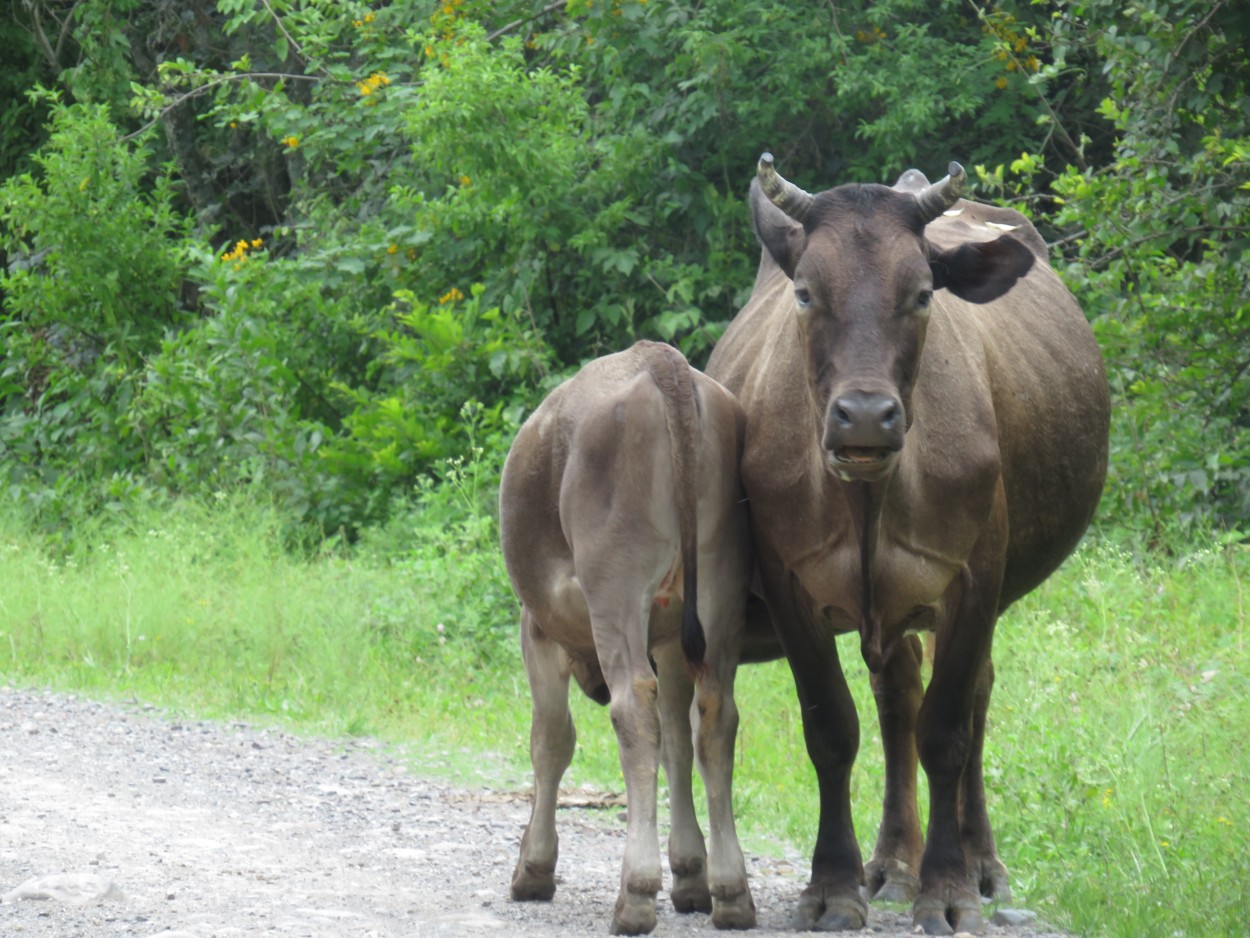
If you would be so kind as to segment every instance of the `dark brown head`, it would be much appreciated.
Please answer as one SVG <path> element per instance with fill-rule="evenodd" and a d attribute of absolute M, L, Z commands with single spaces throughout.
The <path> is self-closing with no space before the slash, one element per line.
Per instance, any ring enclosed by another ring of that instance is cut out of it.
<path fill-rule="evenodd" d="M 985 303 L 1006 293 L 1030 268 L 1035 257 L 1027 247 L 1009 235 L 944 251 L 927 242 L 924 227 L 956 203 L 967 179 L 963 168 L 951 162 L 948 177 L 919 191 L 900 191 L 879 185 L 844 185 L 812 196 L 778 175 L 767 152 L 761 158 L 750 196 L 754 228 L 767 251 L 793 282 L 795 312 L 806 355 L 810 388 L 822 419 L 820 443 L 831 470 L 846 481 L 877 481 L 892 472 L 911 421 L 911 399 L 935 291 L 946 290 L 971 303 Z"/>

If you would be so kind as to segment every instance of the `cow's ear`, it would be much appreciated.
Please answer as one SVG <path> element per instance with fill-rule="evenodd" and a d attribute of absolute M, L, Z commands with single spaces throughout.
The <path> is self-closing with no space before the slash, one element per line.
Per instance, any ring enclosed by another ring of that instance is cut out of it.
<path fill-rule="evenodd" d="M 935 289 L 945 288 L 966 301 L 974 303 L 985 303 L 1001 297 L 1012 288 L 1018 279 L 1028 272 L 1036 260 L 1034 253 L 1021 241 L 1009 234 L 1005 234 L 992 241 L 966 243 L 952 250 L 934 251 L 930 259 Z"/>
<path fill-rule="evenodd" d="M 792 279 L 799 260 L 806 246 L 806 234 L 802 225 L 791 218 L 769 200 L 761 190 L 758 180 L 753 180 L 750 189 L 749 201 L 751 209 L 753 228 L 763 247 L 782 270 Z"/>

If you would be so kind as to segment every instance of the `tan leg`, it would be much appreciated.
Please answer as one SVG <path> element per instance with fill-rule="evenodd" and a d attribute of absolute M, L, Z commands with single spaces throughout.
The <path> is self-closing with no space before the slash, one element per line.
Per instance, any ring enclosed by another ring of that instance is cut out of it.
<path fill-rule="evenodd" d="M 531 816 L 522 840 L 519 859 L 513 874 L 510 892 L 514 900 L 551 900 L 555 890 L 554 873 L 558 855 L 558 839 L 555 827 L 555 817 L 560 779 L 572 760 L 576 735 L 568 704 L 568 672 L 562 667 L 563 651 L 543 636 L 528 609 L 523 609 L 521 629 L 522 653 L 531 691 L 532 713 L 530 748 L 534 777 L 534 787 Z"/>
<path fill-rule="evenodd" d="M 694 755 L 690 717 L 694 688 L 678 642 L 670 642 L 652 651 L 659 673 L 659 700 L 662 735 L 661 751 L 670 794 L 670 832 L 668 844 L 669 858 L 673 879 L 670 895 L 675 909 L 682 913 L 712 911 L 712 900 L 708 885 L 706 845 L 696 817 L 692 787 Z"/>
<path fill-rule="evenodd" d="M 656 896 L 662 883 L 657 827 L 657 782 L 661 732 L 658 708 L 658 683 L 650 665 L 646 644 L 650 594 L 646 594 L 646 606 L 640 599 L 632 616 L 621 617 L 620 610 L 600 610 L 592 602 L 591 615 L 595 644 L 611 697 L 609 710 L 617 738 L 627 800 L 627 829 L 620 890 L 613 912 L 612 934 L 644 934 L 656 926 Z"/>
<path fill-rule="evenodd" d="M 733 693 L 736 668 L 741 649 L 745 597 L 732 597 L 734 608 L 726 608 L 720 597 L 700 595 L 700 610 L 704 614 L 709 643 L 704 667 L 697 685 L 691 719 L 696 735 L 696 756 L 708 799 L 709 857 L 708 879 L 713 903 L 712 917 L 714 926 L 723 929 L 747 929 L 756 925 L 756 911 L 747 880 L 745 862 L 736 831 L 732 805 L 732 778 L 736 737 L 739 719 Z"/>

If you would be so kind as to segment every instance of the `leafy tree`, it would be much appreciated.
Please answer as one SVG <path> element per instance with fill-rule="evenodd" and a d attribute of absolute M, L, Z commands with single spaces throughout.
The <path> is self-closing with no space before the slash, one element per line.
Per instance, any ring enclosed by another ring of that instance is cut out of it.
<path fill-rule="evenodd" d="M 952 157 L 979 168 L 985 195 L 1018 204 L 1055 243 L 1059 265 L 1096 323 L 1119 402 L 1108 515 L 1152 530 L 1215 516 L 1237 526 L 1250 514 L 1246 333 L 1246 20 L 1230 0 L 1047 0 L 858 0 L 824 5 L 626 0 L 397 0 L 381 6 L 290 0 L 103 0 L 92 5 L 30 0 L 0 22 L 0 46 L 24 61 L 5 80 L 56 84 L 60 96 L 25 97 L 0 135 L 11 159 L 0 217 L 5 358 L 0 394 L 0 460 L 26 497 L 58 502 L 76 491 L 97 500 L 260 484 L 317 531 L 349 529 L 381 519 L 418 478 L 473 447 L 488 448 L 478 464 L 497 465 L 516 420 L 563 371 L 642 336 L 674 341 L 698 364 L 745 297 L 758 255 L 742 199 L 759 152 L 773 149 L 799 183 L 815 190 L 846 181 L 890 181 L 910 165 L 935 175 Z M 46 146 L 30 126 L 49 114 Z"/>
<path fill-rule="evenodd" d="M 1250 57 L 1246 52 L 1250 23 L 1235 3 L 1168 0 L 1125 4 L 1093 1 L 1057 4 L 1053 40 L 1059 58 L 1093 55 L 1107 74 L 1107 89 L 1096 111 L 1115 130 L 1112 158 L 1097 165 L 1066 165 L 1051 183 L 1059 204 L 1052 223 L 1062 231 L 1063 272 L 1090 312 L 1108 360 L 1117 403 L 1111 476 L 1104 505 L 1121 523 L 1134 521 L 1156 536 L 1176 527 L 1211 518 L 1236 527 L 1250 519 L 1250 212 Z M 1016 166 L 1035 187 L 1044 161 L 1025 158 Z"/>

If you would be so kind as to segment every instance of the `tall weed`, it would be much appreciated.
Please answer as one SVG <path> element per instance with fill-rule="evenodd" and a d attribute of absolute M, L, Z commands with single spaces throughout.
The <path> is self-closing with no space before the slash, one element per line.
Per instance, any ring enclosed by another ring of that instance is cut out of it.
<path fill-rule="evenodd" d="M 185 502 L 82 522 L 69 537 L 44 536 L 11 511 L 0 514 L 0 557 L 6 588 L 0 596 L 0 676 L 110 696 L 124 694 L 202 714 L 280 721 L 287 726 L 337 734 L 370 733 L 408 745 L 418 769 L 501 786 L 528 785 L 529 700 L 516 639 L 516 610 L 497 547 L 494 508 L 498 460 L 483 454 L 448 464 L 418 489 L 407 509 L 352 547 L 340 542 L 312 556 L 288 552 L 282 516 L 267 506 L 231 499 Z M 1242 844 L 1250 819 L 1250 766 L 1240 753 L 1250 714 L 1245 585 L 1250 578 L 1250 550 L 1215 540 L 1170 555 L 1133 554 L 1106 537 L 1088 542 L 1057 575 L 1001 618 L 995 642 L 997 677 L 984 762 L 990 813 L 1018 903 L 1081 935 L 1238 934 L 1247 896 Z M 735 811 L 749 849 L 808 852 L 815 836 L 817 793 L 789 671 L 783 661 L 740 669 L 736 692 L 742 715 L 735 778 Z M 861 751 L 851 779 L 854 822 L 866 855 L 880 820 L 882 765 L 871 692 L 853 635 L 839 647 L 861 720 Z M 616 743 L 607 713 L 573 692 L 579 749 L 565 783 L 620 790 Z"/>

